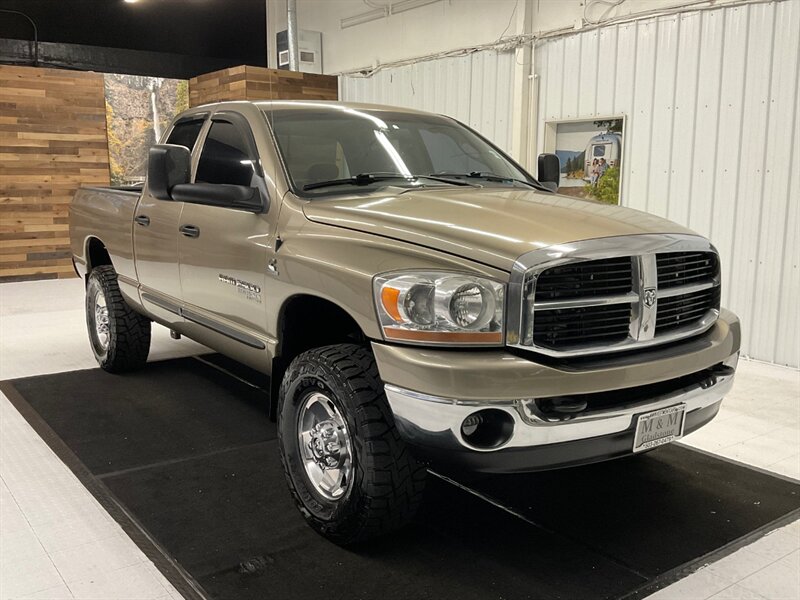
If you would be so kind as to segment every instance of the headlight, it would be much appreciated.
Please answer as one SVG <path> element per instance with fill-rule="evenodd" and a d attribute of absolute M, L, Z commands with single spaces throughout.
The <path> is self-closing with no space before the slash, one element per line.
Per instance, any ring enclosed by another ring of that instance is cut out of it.
<path fill-rule="evenodd" d="M 421 271 L 385 274 L 374 279 L 374 291 L 379 319 L 386 339 L 407 342 L 442 344 L 499 345 L 503 343 L 504 284 L 480 277 L 435 271 Z"/>

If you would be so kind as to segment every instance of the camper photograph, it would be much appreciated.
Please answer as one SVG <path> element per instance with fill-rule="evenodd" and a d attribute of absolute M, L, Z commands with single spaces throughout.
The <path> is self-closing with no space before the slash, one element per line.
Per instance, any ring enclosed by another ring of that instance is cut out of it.
<path fill-rule="evenodd" d="M 620 176 L 623 142 L 623 118 L 608 118 L 599 120 L 589 120 L 555 123 L 555 154 L 559 158 L 561 178 L 557 193 L 583 198 L 590 198 L 604 203 L 616 205 L 620 204 Z"/>

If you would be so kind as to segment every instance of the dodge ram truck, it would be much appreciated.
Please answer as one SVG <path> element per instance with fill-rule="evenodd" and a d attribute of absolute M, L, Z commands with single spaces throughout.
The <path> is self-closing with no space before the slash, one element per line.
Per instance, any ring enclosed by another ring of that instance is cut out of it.
<path fill-rule="evenodd" d="M 339 544 L 352 544 L 408 523 L 420 503 L 428 468 L 456 469 L 467 473 L 512 473 L 557 468 L 634 455 L 676 440 L 711 421 L 732 384 L 740 346 L 740 320 L 722 307 L 719 253 L 707 239 L 670 221 L 635 210 L 557 195 L 559 168 L 556 156 L 543 154 L 538 159 L 538 180 L 484 137 L 450 117 L 398 108 L 312 101 L 218 102 L 181 113 L 149 153 L 147 180 L 142 187 L 79 189 L 70 210 L 71 250 L 76 270 L 85 281 L 87 326 L 92 350 L 101 368 L 116 374 L 145 366 L 153 321 L 271 377 L 270 414 L 276 420 L 282 464 L 293 499 L 310 526 Z"/>

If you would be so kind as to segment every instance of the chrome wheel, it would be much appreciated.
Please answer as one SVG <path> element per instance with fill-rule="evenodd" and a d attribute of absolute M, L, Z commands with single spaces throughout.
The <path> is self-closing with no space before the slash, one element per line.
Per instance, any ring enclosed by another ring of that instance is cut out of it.
<path fill-rule="evenodd" d="M 98 287 L 95 291 L 93 299 L 93 311 L 92 311 L 94 330 L 96 341 L 100 349 L 104 351 L 108 349 L 109 341 L 109 319 L 107 303 L 103 291 Z"/>
<path fill-rule="evenodd" d="M 308 479 L 316 491 L 326 499 L 336 500 L 344 496 L 352 483 L 353 457 L 351 440 L 346 423 L 333 401 L 321 392 L 313 392 L 306 397 L 299 411 L 297 429 L 300 452 Z"/>

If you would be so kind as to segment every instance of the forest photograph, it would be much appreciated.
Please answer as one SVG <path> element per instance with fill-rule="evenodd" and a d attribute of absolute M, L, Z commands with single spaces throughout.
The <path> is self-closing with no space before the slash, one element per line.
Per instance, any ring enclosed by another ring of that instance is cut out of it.
<path fill-rule="evenodd" d="M 144 181 L 146 175 L 148 151 L 150 147 L 157 142 L 176 114 L 188 108 L 188 81 L 153 77 L 116 74 L 106 74 L 104 78 L 107 130 L 109 146 L 111 183 L 116 186 L 135 185 Z"/>

